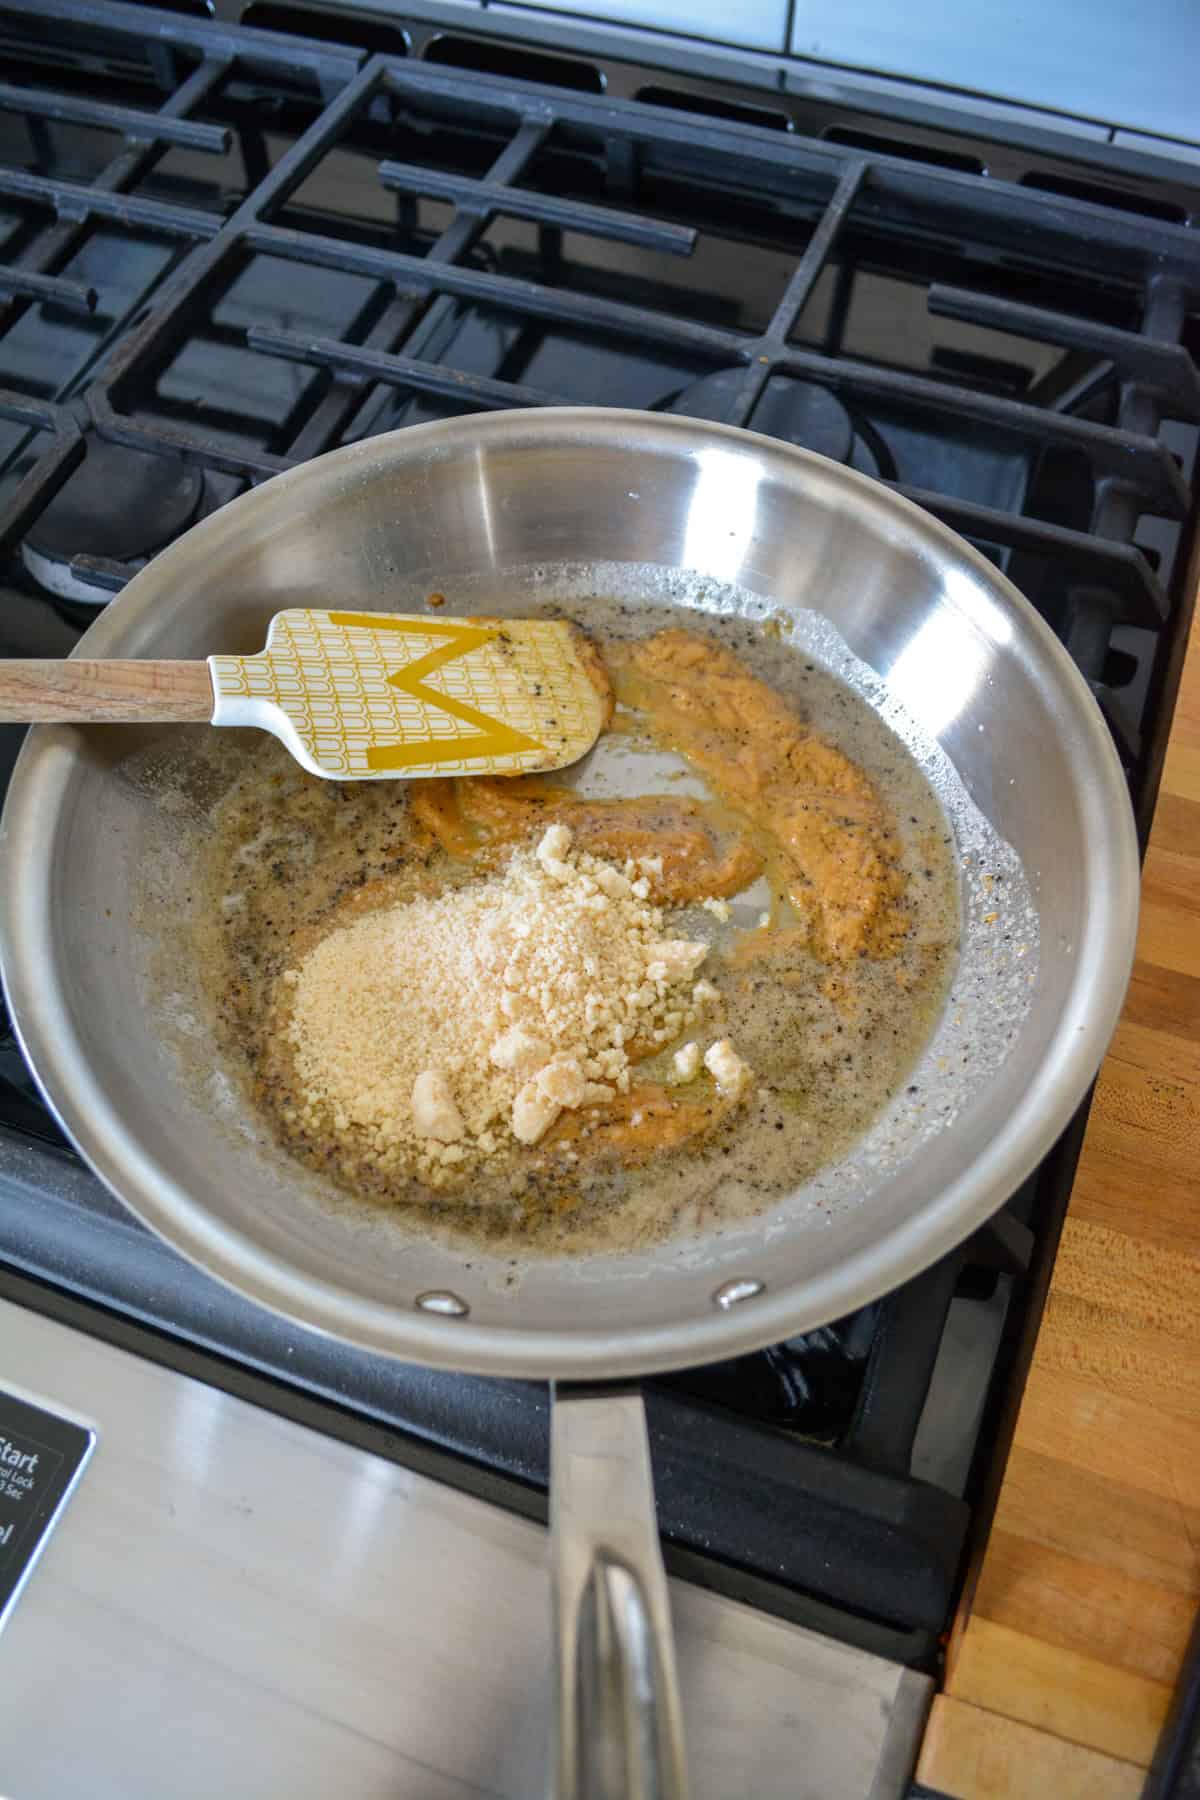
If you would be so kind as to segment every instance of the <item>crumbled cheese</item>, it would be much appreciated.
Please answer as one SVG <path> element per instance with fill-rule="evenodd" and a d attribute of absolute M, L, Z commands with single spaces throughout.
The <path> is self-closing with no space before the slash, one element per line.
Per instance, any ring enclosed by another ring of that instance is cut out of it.
<path fill-rule="evenodd" d="M 689 1041 L 674 1052 L 673 1065 L 676 1076 L 682 1082 L 687 1083 L 694 1079 L 699 1070 L 702 1058 L 699 1044 L 694 1041 Z"/>
<path fill-rule="evenodd" d="M 491 1046 L 488 1054 L 492 1064 L 501 1069 L 509 1070 L 519 1075 L 526 1075 L 542 1066 L 550 1056 L 550 1046 L 544 1039 L 529 1032 L 519 1024 L 513 1026 L 501 1035 Z M 503 997 L 500 1008 L 505 1009 Z"/>
<path fill-rule="evenodd" d="M 537 1092 L 543 1099 L 561 1108 L 576 1108 L 582 1104 L 589 1085 L 577 1057 L 555 1057 L 541 1069 L 533 1081 Z"/>
<path fill-rule="evenodd" d="M 532 851 L 516 851 L 504 872 L 438 896 L 367 914 L 333 931 L 306 955 L 280 990 L 303 1103 L 298 1124 L 353 1133 L 356 1153 L 391 1171 L 416 1171 L 436 1184 L 444 1171 L 543 1137 L 564 1109 L 603 1105 L 630 1089 L 630 1049 L 668 1043 L 695 1017 L 689 983 L 708 952 L 705 944 L 663 937 L 663 914 L 646 899 L 646 879 L 573 849 L 569 828 L 555 823 Z"/>
<path fill-rule="evenodd" d="M 537 859 L 545 869 L 552 863 L 561 862 L 570 848 L 572 836 L 570 829 L 564 823 L 554 823 L 546 830 L 535 851 Z"/>
<path fill-rule="evenodd" d="M 707 979 L 702 979 L 695 983 L 692 989 L 692 1000 L 695 1005 L 713 1004 L 720 1000 L 719 990 Z"/>
<path fill-rule="evenodd" d="M 624 874 L 612 866 L 605 866 L 597 872 L 596 878 L 598 887 L 611 898 L 626 898 L 632 893 L 632 884 Z"/>
<path fill-rule="evenodd" d="M 736 1099 L 741 1097 L 754 1077 L 752 1071 L 736 1052 L 730 1039 L 722 1039 L 713 1043 L 704 1055 L 704 1065 L 713 1076 L 721 1093 L 727 1097 Z"/>
<path fill-rule="evenodd" d="M 412 1112 L 414 1127 L 420 1135 L 434 1138 L 445 1144 L 456 1142 L 464 1135 L 465 1127 L 445 1074 L 438 1070 L 424 1070 L 417 1075 L 412 1088 Z"/>
<path fill-rule="evenodd" d="M 530 1080 L 518 1092 L 512 1104 L 511 1125 L 513 1133 L 520 1142 L 527 1145 L 536 1143 L 556 1120 L 563 1109 L 560 1105 L 541 1092 L 536 1080 Z"/>
<path fill-rule="evenodd" d="M 707 946 L 703 943 L 684 940 L 666 940 L 652 947 L 652 959 L 647 968 L 647 974 L 651 980 L 683 981 L 689 979 L 707 955 Z"/>
<path fill-rule="evenodd" d="M 703 899 L 701 903 L 702 907 L 721 922 L 728 922 L 731 916 L 730 908 L 726 900 L 710 896 Z"/>

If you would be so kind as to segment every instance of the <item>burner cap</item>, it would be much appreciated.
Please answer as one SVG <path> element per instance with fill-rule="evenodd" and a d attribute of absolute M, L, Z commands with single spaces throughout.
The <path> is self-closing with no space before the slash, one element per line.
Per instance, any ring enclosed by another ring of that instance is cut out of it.
<path fill-rule="evenodd" d="M 850 415 L 836 395 L 824 387 L 772 375 L 753 414 L 753 428 L 844 463 L 849 461 L 854 440 L 854 432 Z"/>
<path fill-rule="evenodd" d="M 89 440 L 85 459 L 26 535 L 25 544 L 37 558 L 67 564 L 76 556 L 85 555 L 125 562 L 146 558 L 183 532 L 197 516 L 204 490 L 203 471 L 172 457 L 159 456 L 94 439 Z"/>
<path fill-rule="evenodd" d="M 844 463 L 850 460 L 855 435 L 850 415 L 835 394 L 820 385 L 771 375 L 750 421 L 753 430 L 790 442 Z M 729 406 L 742 388 L 747 373 L 744 367 L 721 369 L 678 392 L 666 406 L 670 412 L 719 422 L 727 419 Z"/>

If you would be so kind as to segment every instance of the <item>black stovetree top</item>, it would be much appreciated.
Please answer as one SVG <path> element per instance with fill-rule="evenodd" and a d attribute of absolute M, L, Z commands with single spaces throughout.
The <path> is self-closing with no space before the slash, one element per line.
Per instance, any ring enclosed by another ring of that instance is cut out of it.
<path fill-rule="evenodd" d="M 875 100 L 762 95 L 544 52 L 412 18 L 364 23 L 273 5 L 246 9 L 278 32 L 93 0 L 20 0 L 0 10 L 0 654 L 62 654 L 100 604 L 167 541 L 248 485 L 335 445 L 422 420 L 488 408 L 586 402 L 644 407 L 744 425 L 821 451 L 891 483 L 971 539 L 1018 583 L 1071 651 L 1111 723 L 1144 834 L 1151 815 L 1188 621 L 1185 569 L 1195 530 L 1200 326 L 1200 175 L 1100 143 L 1006 126 L 1002 140 L 951 133 L 944 115 Z M 1081 1135 L 1079 1121 L 1005 1213 L 960 1252 L 865 1311 L 759 1356 L 650 1385 L 648 1402 L 662 1522 L 676 1566 L 764 1605 L 917 1661 L 930 1661 L 952 1604 L 970 1518 L 986 1511 L 986 1478 L 1036 1325 Z M 8 1035 L 0 1043 L 0 1288 L 392 1454 L 536 1510 L 546 1481 L 546 1394 L 534 1385 L 440 1376 L 337 1348 L 274 1320 L 187 1268 L 112 1202 L 62 1141 Z M 944 1426 L 958 1363 L 986 1344 L 965 1442 L 939 1461 L 920 1447 Z M 3 780 L 19 733 L 0 731 Z"/>

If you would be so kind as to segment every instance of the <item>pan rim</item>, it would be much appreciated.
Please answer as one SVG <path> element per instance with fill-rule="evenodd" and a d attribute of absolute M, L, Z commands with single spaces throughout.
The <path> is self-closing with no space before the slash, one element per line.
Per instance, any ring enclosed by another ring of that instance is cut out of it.
<path fill-rule="evenodd" d="M 742 429 L 683 418 L 608 408 L 550 408 L 439 421 L 347 446 L 286 472 L 225 506 L 166 550 L 112 602 L 78 647 L 83 654 L 101 654 L 171 576 L 170 562 L 184 544 L 232 531 L 265 494 L 289 499 L 337 458 L 347 474 L 381 460 L 402 440 L 405 460 L 498 436 L 586 443 L 633 431 L 645 445 L 726 440 L 783 467 L 807 464 L 869 494 L 871 506 L 891 511 L 906 530 L 968 565 L 1037 647 L 1039 661 L 1087 741 L 1090 796 L 1112 878 L 1105 906 L 1091 909 L 1078 967 L 1099 971 L 1085 1001 L 1078 976 L 1039 1070 L 1040 1100 L 1027 1093 L 992 1142 L 932 1202 L 823 1274 L 805 1305 L 788 1286 L 767 1289 L 750 1304 L 649 1328 L 621 1326 L 579 1332 L 486 1324 L 375 1302 L 305 1274 L 206 1211 L 126 1129 L 74 1037 L 54 967 L 50 912 L 45 903 L 56 835 L 37 822 L 59 819 L 74 760 L 74 735 L 68 727 L 34 727 L 17 761 L 0 825 L 0 848 L 9 876 L 0 887 L 0 970 L 15 1034 L 53 1114 L 91 1168 L 133 1213 L 203 1271 L 302 1327 L 370 1350 L 437 1368 L 520 1377 L 632 1377 L 738 1355 L 853 1311 L 938 1261 L 1002 1206 L 1054 1143 L 1087 1093 L 1119 1015 L 1134 956 L 1140 878 L 1136 835 L 1123 772 L 1099 707 L 1066 651 L 1021 593 L 971 546 L 923 509 L 867 477 L 819 455 Z"/>

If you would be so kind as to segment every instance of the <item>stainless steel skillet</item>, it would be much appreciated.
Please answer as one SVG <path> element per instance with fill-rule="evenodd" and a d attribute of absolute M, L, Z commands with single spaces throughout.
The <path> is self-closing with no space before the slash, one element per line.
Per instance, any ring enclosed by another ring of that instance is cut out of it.
<path fill-rule="evenodd" d="M 683 419 L 590 409 L 497 414 L 405 431 L 336 452 L 268 483 L 195 528 L 130 584 L 85 637 L 83 655 L 187 657 L 253 648 L 266 618 L 285 604 L 411 609 L 433 588 L 509 605 L 546 588 L 546 570 L 604 562 L 661 604 L 707 592 L 707 603 L 817 613 L 916 717 L 1034 882 L 1041 952 L 1020 1027 L 917 1148 L 858 1175 L 854 1202 L 826 1212 L 819 1232 L 803 1192 L 788 1196 L 762 1221 L 695 1245 L 532 1266 L 514 1291 L 504 1269 L 330 1205 L 230 1103 L 231 1085 L 220 1067 L 200 1071 L 165 1040 L 192 1029 L 187 968 L 180 966 L 173 1012 L 146 1000 L 178 949 L 203 822 L 201 806 L 130 775 L 141 740 L 112 729 L 38 728 L 20 758 L 1 826 L 0 954 L 13 1021 L 52 1106 L 91 1165 L 143 1220 L 211 1273 L 308 1326 L 399 1357 L 464 1370 L 597 1382 L 728 1357 L 839 1316 L 916 1274 L 989 1217 L 1037 1162 L 1085 1094 L 1115 1022 L 1131 962 L 1137 907 L 1137 850 L 1121 771 L 1099 711 L 1059 644 L 1018 594 L 971 547 L 881 486 L 820 458 L 752 435 Z M 636 1401 L 575 1393 L 557 1411 L 554 1470 L 564 1672 L 584 1637 L 607 1646 L 595 1681 L 567 1679 L 561 1792 L 576 1792 L 578 1702 L 599 1720 L 642 1720 L 616 1766 L 652 1771 L 629 1793 L 681 1792 L 669 1653 L 652 1645 L 666 1607 L 645 1490 L 644 1436 Z"/>

